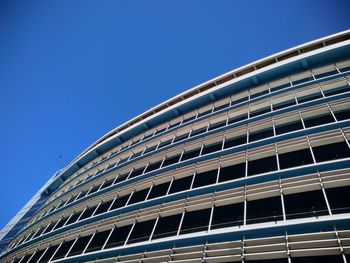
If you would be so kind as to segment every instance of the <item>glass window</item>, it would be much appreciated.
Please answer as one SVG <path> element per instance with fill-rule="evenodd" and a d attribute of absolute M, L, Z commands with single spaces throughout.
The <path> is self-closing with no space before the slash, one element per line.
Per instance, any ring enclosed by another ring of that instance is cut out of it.
<path fill-rule="evenodd" d="M 182 214 L 178 214 L 176 215 L 175 215 L 164 217 L 159 218 L 152 239 L 165 238 L 163 237 L 175 236 L 177 233 L 182 216 Z"/>
<path fill-rule="evenodd" d="M 33 235 L 32 239 L 33 239 L 41 235 L 45 229 L 47 227 L 45 226 L 43 227 L 42 227 L 38 230 L 40 231 L 38 231 Z"/>
<path fill-rule="evenodd" d="M 219 182 L 222 182 L 236 179 L 241 178 L 245 176 L 245 169 L 246 165 L 245 163 L 241 163 L 239 164 L 233 165 L 231 166 L 223 167 L 220 169 Z"/>
<path fill-rule="evenodd" d="M 248 114 L 242 114 L 244 115 L 236 116 L 229 118 L 228 123 L 228 125 L 239 122 L 240 121 L 246 120 L 248 118 Z"/>
<path fill-rule="evenodd" d="M 321 190 L 312 191 L 300 193 L 284 195 L 284 201 L 286 213 L 286 218 L 291 219 L 317 216 L 326 215 L 328 214 L 327 208 L 323 194 Z"/>
<path fill-rule="evenodd" d="M 313 147 L 313 151 L 316 161 L 319 162 L 334 160 L 344 158 L 346 158 L 350 156 L 350 150 L 346 142 L 342 141 L 337 143 L 324 145 L 316 147 Z"/>
<path fill-rule="evenodd" d="M 49 226 L 47 227 L 43 233 L 44 234 L 50 232 L 56 224 L 57 222 L 56 220 L 55 222 L 51 222 Z"/>
<path fill-rule="evenodd" d="M 275 259 L 270 259 L 254 260 L 245 260 L 245 262 L 250 263 L 289 263 L 287 258 L 279 258 Z"/>
<path fill-rule="evenodd" d="M 184 234 L 196 232 L 200 231 L 204 231 L 208 229 L 209 220 L 211 212 L 211 209 L 203 209 L 205 210 L 200 210 L 196 211 L 186 212 L 184 216 L 180 232 L 180 234 Z"/>
<path fill-rule="evenodd" d="M 207 126 L 203 127 L 202 127 L 198 129 L 194 130 L 192 130 L 190 137 L 192 137 L 203 133 L 206 132 L 207 128 Z"/>
<path fill-rule="evenodd" d="M 149 239 L 151 234 L 156 220 L 155 219 L 153 220 L 146 221 L 144 222 L 136 223 L 132 231 L 128 241 L 127 243 L 130 244 L 145 241 Z"/>
<path fill-rule="evenodd" d="M 294 131 L 298 130 L 303 129 L 303 126 L 301 121 L 300 120 L 290 123 L 288 123 L 281 125 L 275 127 L 276 133 L 278 135 Z"/>
<path fill-rule="evenodd" d="M 58 246 L 59 245 L 54 245 L 56 246 L 50 246 L 46 251 L 42 257 L 39 262 L 41 263 L 45 263 L 49 261 L 55 251 L 57 250 Z"/>
<path fill-rule="evenodd" d="M 196 173 L 193 184 L 193 188 L 195 188 L 207 185 L 215 184 L 217 179 L 218 170 L 217 169 L 197 174 Z"/>
<path fill-rule="evenodd" d="M 168 190 L 170 183 L 171 182 L 167 182 L 162 184 L 156 185 L 153 186 L 148 197 L 148 199 L 151 199 L 156 198 L 161 196 L 165 196 Z"/>
<path fill-rule="evenodd" d="M 292 263 L 331 263 L 329 262 L 336 263 L 342 263 L 344 262 L 341 255 L 328 255 L 326 256 L 316 256 L 298 257 L 292 257 Z"/>
<path fill-rule="evenodd" d="M 109 200 L 109 201 L 101 203 L 98 207 L 94 215 L 94 216 L 107 212 L 113 201 L 114 200 Z"/>
<path fill-rule="evenodd" d="M 26 263 L 27 263 L 30 258 L 32 255 L 33 254 L 27 254 L 27 255 L 23 257 L 23 259 L 19 262 Z"/>
<path fill-rule="evenodd" d="M 175 137 L 174 142 L 175 143 L 185 139 L 188 138 L 189 133 L 186 133 Z"/>
<path fill-rule="evenodd" d="M 75 243 L 68 255 L 68 257 L 76 255 L 82 254 L 82 253 L 90 240 L 92 236 L 93 235 L 87 235 L 89 236 L 79 237 L 78 239 Z"/>
<path fill-rule="evenodd" d="M 285 169 L 293 167 L 305 165 L 313 163 L 312 155 L 311 154 L 310 149 L 306 148 L 306 149 L 299 150 L 291 152 L 280 154 L 279 153 L 279 157 L 280 169 Z"/>
<path fill-rule="evenodd" d="M 101 190 L 110 186 L 114 183 L 112 182 L 116 179 L 113 178 L 113 179 L 108 180 L 104 182 L 100 190 Z"/>
<path fill-rule="evenodd" d="M 336 119 L 339 121 L 350 119 L 350 109 L 348 110 L 346 110 L 334 112 Z"/>
<path fill-rule="evenodd" d="M 349 85 L 346 85 L 332 89 L 323 89 L 323 94 L 324 92 L 325 96 L 330 96 L 339 94 L 343 93 L 348 92 L 350 91 L 350 87 Z"/>
<path fill-rule="evenodd" d="M 171 138 L 170 140 L 164 141 L 159 144 L 158 149 L 159 149 L 171 144 L 172 140 Z"/>
<path fill-rule="evenodd" d="M 228 103 L 215 107 L 214 108 L 214 112 L 215 112 L 228 107 L 230 106 L 230 103 Z"/>
<path fill-rule="evenodd" d="M 334 120 L 333 116 L 329 113 L 324 115 L 318 116 L 317 116 L 310 118 L 306 118 L 304 119 L 304 123 L 306 128 L 312 127 L 329 123 L 334 122 Z"/>
<path fill-rule="evenodd" d="M 350 192 L 350 186 L 343 186 L 341 187 L 333 188 L 329 188 L 325 189 L 328 200 L 331 210 L 333 214 L 345 213 L 349 213 L 350 211 L 350 198 L 348 198 L 348 196 Z"/>
<path fill-rule="evenodd" d="M 71 224 L 77 221 L 77 220 L 82 212 L 83 211 L 78 211 L 80 212 L 75 212 L 69 219 L 66 224 L 67 225 Z"/>
<path fill-rule="evenodd" d="M 115 181 L 114 184 L 116 184 L 125 180 L 126 180 L 128 174 L 122 174 L 124 175 L 119 175 Z"/>
<path fill-rule="evenodd" d="M 200 152 L 201 149 L 199 148 L 197 149 L 184 152 L 184 154 L 182 156 L 181 161 L 183 161 L 194 158 L 198 156 L 199 156 Z"/>
<path fill-rule="evenodd" d="M 63 226 L 65 226 L 63 225 L 67 222 L 68 218 L 69 217 L 63 217 L 65 218 L 61 218 L 61 219 L 56 225 L 54 228 L 54 230 L 55 230 Z"/>
<path fill-rule="evenodd" d="M 310 94 L 306 96 L 300 97 L 297 98 L 299 103 L 303 103 L 314 100 L 318 99 L 323 97 L 321 93 L 322 92 L 318 92 L 316 93 Z"/>
<path fill-rule="evenodd" d="M 36 252 L 34 256 L 32 257 L 30 261 L 27 262 L 32 263 L 37 263 L 38 261 L 45 251 L 45 248 L 44 250 L 40 250 Z"/>
<path fill-rule="evenodd" d="M 291 99 L 291 100 L 286 101 L 276 104 L 273 105 L 273 109 L 274 111 L 284 108 L 295 105 L 296 103 L 295 99 Z"/>
<path fill-rule="evenodd" d="M 183 191 L 190 189 L 192 181 L 193 176 L 187 176 L 189 177 L 180 178 L 182 179 L 177 179 L 173 181 L 169 192 L 170 194 L 178 192 Z"/>
<path fill-rule="evenodd" d="M 242 136 L 234 138 L 226 139 L 224 145 L 224 149 L 230 148 L 236 146 L 244 144 L 248 143 L 247 142 L 247 136 L 245 135 Z"/>
<path fill-rule="evenodd" d="M 209 145 L 205 145 L 203 148 L 202 153 L 202 155 L 208 154 L 214 152 L 220 151 L 222 148 L 222 141 L 219 142 L 214 144 Z"/>
<path fill-rule="evenodd" d="M 168 166 L 172 164 L 178 163 L 180 159 L 180 155 L 176 155 L 176 156 L 167 157 L 164 162 L 163 164 L 163 168 L 164 167 Z"/>
<path fill-rule="evenodd" d="M 145 151 L 144 150 L 144 154 L 154 151 L 157 147 L 157 145 L 152 145 L 154 146 L 147 147 Z"/>
<path fill-rule="evenodd" d="M 141 202 L 145 200 L 149 191 L 149 188 L 145 189 L 139 191 L 133 192 L 133 193 L 128 204 L 129 205 L 136 203 Z"/>
<path fill-rule="evenodd" d="M 88 192 L 88 190 L 84 191 L 83 191 L 78 195 L 77 200 L 81 199 L 81 198 L 85 197 Z"/>
<path fill-rule="evenodd" d="M 156 162 L 148 165 L 145 171 L 145 173 L 146 173 L 159 169 L 161 165 L 162 161 L 158 161 L 160 162 Z"/>
<path fill-rule="evenodd" d="M 283 220 L 282 206 L 281 201 L 281 197 L 279 196 L 275 196 L 277 197 L 272 197 L 263 199 L 248 201 L 247 204 L 247 224 L 252 224 L 273 221 L 277 222 L 275 221 Z"/>
<path fill-rule="evenodd" d="M 260 159 L 249 161 L 248 162 L 248 176 L 264 173 L 270 172 L 276 170 L 277 170 L 277 165 L 276 156 L 269 156 L 271 157 L 267 157 Z"/>
<path fill-rule="evenodd" d="M 234 204 L 226 205 L 224 206 L 214 207 L 212 222 L 211 229 L 215 229 L 234 226 L 242 225 L 243 223 L 244 203 L 236 203 Z"/>
<path fill-rule="evenodd" d="M 252 111 L 251 110 L 249 117 L 250 115 L 250 119 L 251 118 L 267 113 L 271 111 L 271 107 L 269 106 L 258 110 Z"/>
<path fill-rule="evenodd" d="M 102 185 L 98 185 L 94 186 L 89 192 L 89 196 L 90 195 L 98 191 L 98 190 L 101 186 Z"/>
<path fill-rule="evenodd" d="M 95 206 L 87 208 L 83 213 L 79 219 L 79 221 L 80 221 L 87 218 L 91 217 L 95 210 L 97 206 L 95 204 Z"/>
<path fill-rule="evenodd" d="M 258 131 L 253 132 L 249 132 L 249 142 L 251 142 L 259 140 L 270 137 L 274 136 L 273 135 L 273 130 L 271 126 L 270 128 Z"/>
<path fill-rule="evenodd" d="M 52 259 L 53 260 L 54 260 L 65 257 L 65 255 L 66 255 L 73 244 L 74 242 L 74 240 L 70 240 L 70 241 L 63 242 L 62 244 L 57 251 Z"/>
<path fill-rule="evenodd" d="M 118 197 L 114 202 L 110 210 L 114 210 L 125 206 L 128 199 L 129 199 L 130 193 L 129 195 L 121 196 L 123 197 Z"/>
<path fill-rule="evenodd" d="M 146 167 L 140 167 L 142 168 L 135 169 L 132 171 L 128 178 L 129 179 L 139 176 L 142 174 L 145 168 Z"/>
<path fill-rule="evenodd" d="M 124 245 L 124 244 L 129 233 L 131 229 L 132 225 L 126 225 L 128 226 L 117 227 L 119 228 L 114 228 L 112 233 L 105 247 L 106 249 Z"/>
<path fill-rule="evenodd" d="M 95 233 L 95 234 L 93 237 L 86 250 L 87 254 L 89 252 L 101 250 L 109 235 L 112 230 L 110 230 L 112 229 L 104 231 Z"/>
<path fill-rule="evenodd" d="M 209 131 L 222 127 L 226 126 L 226 119 L 225 121 L 214 123 L 209 125 L 208 131 Z"/>

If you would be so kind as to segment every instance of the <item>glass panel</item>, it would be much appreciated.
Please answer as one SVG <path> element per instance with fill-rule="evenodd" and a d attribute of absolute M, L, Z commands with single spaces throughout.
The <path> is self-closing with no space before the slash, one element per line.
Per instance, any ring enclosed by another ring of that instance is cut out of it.
<path fill-rule="evenodd" d="M 281 201 L 281 197 L 279 196 L 275 196 L 277 197 L 272 197 L 264 199 L 255 200 L 249 201 L 247 203 L 247 224 L 252 224 L 273 221 L 277 222 L 275 221 L 283 220 L 282 206 Z"/>
<path fill-rule="evenodd" d="M 160 162 L 156 162 L 148 165 L 145 171 L 145 173 L 146 173 L 159 169 L 161 165 L 162 161 L 158 161 Z"/>
<path fill-rule="evenodd" d="M 91 217 L 97 206 L 93 206 L 93 207 L 88 208 L 84 211 L 82 215 L 79 219 L 79 221 L 80 221 L 87 218 Z"/>
<path fill-rule="evenodd" d="M 104 202 L 100 204 L 95 213 L 94 216 L 107 212 L 107 211 L 111 205 L 113 200 L 109 200 L 111 201 Z"/>
<path fill-rule="evenodd" d="M 348 196 L 350 192 L 350 186 L 343 186 L 341 187 L 333 188 L 329 188 L 325 189 L 326 193 L 332 213 L 334 214 L 345 213 L 349 213 L 350 211 L 350 198 L 348 198 Z"/>
<path fill-rule="evenodd" d="M 313 161 L 311 153 L 309 149 L 305 149 L 286 153 L 282 154 L 279 154 L 279 157 L 280 169 L 285 169 L 293 167 L 305 165 L 313 163 Z"/>
<path fill-rule="evenodd" d="M 334 112 L 336 119 L 339 121 L 350 119 L 350 110 L 346 110 L 342 111 Z"/>
<path fill-rule="evenodd" d="M 45 251 L 46 250 L 39 250 L 41 251 L 37 251 L 33 257 L 32 257 L 30 261 L 27 262 L 31 263 L 37 263 L 39 259 L 43 254 Z"/>
<path fill-rule="evenodd" d="M 273 131 L 272 127 L 261 131 L 251 132 L 249 134 L 249 142 L 251 142 L 259 140 L 270 137 L 274 136 L 273 135 Z"/>
<path fill-rule="evenodd" d="M 139 168 L 132 171 L 128 178 L 129 179 L 139 176 L 142 174 L 145 168 L 146 167 L 141 167 L 143 168 Z"/>
<path fill-rule="evenodd" d="M 129 205 L 136 203 L 141 202 L 145 200 L 149 191 L 149 188 L 139 191 L 133 193 L 128 204 Z"/>
<path fill-rule="evenodd" d="M 284 201 L 286 213 L 286 218 L 291 219 L 317 216 L 324 215 L 328 214 L 327 208 L 323 194 L 321 190 L 312 191 L 294 194 L 284 195 Z"/>
<path fill-rule="evenodd" d="M 174 180 L 172 184 L 169 192 L 170 194 L 186 190 L 190 189 L 192 181 L 193 176 L 188 176 L 183 178 Z"/>
<path fill-rule="evenodd" d="M 251 111 L 249 117 L 250 115 L 250 119 L 251 118 L 267 113 L 271 111 L 271 107 L 269 106 L 267 107 L 265 107 L 265 108 L 254 111 Z"/>
<path fill-rule="evenodd" d="M 101 250 L 105 242 L 109 235 L 109 233 L 113 230 L 109 229 L 111 230 L 101 231 L 103 232 L 97 232 L 93 237 L 91 241 L 86 250 L 87 254 L 89 252 Z"/>
<path fill-rule="evenodd" d="M 339 159 L 346 158 L 350 156 L 350 150 L 346 142 L 342 141 L 337 143 L 324 145 L 316 147 L 312 147 L 315 158 L 317 162 L 320 162 L 334 160 Z"/>
<path fill-rule="evenodd" d="M 217 169 L 197 174 L 196 173 L 193 184 L 193 188 L 195 188 L 207 185 L 215 184 L 217 179 L 218 170 Z"/>
<path fill-rule="evenodd" d="M 180 158 L 180 155 L 176 155 L 176 156 L 167 157 L 164 162 L 162 167 L 165 167 L 172 164 L 178 163 Z"/>
<path fill-rule="evenodd" d="M 251 161 L 248 161 L 248 176 L 264 173 L 269 172 L 276 170 L 277 170 L 277 165 L 276 156 L 272 156 L 270 157 L 266 157 L 264 158 Z"/>
<path fill-rule="evenodd" d="M 148 221 L 137 223 L 136 223 L 132 231 L 128 241 L 127 243 L 130 244 L 145 241 L 149 239 L 154 226 L 156 219 Z"/>
<path fill-rule="evenodd" d="M 178 214 L 176 215 L 175 215 L 164 217 L 159 218 L 156 228 L 153 235 L 152 239 L 165 238 L 163 237 L 175 236 L 177 233 L 182 215 L 183 214 Z"/>
<path fill-rule="evenodd" d="M 226 139 L 224 145 L 224 149 L 230 148 L 236 146 L 244 144 L 248 143 L 247 142 L 247 137 L 245 134 L 244 136 L 228 139 Z"/>
<path fill-rule="evenodd" d="M 181 159 L 181 161 L 183 161 L 194 158 L 198 156 L 199 156 L 200 152 L 200 148 L 198 149 L 192 150 L 184 153 Z"/>
<path fill-rule="evenodd" d="M 122 246 L 125 242 L 128 235 L 131 229 L 132 225 L 126 225 L 128 226 L 119 227 L 114 229 L 106 245 L 106 249 L 115 247 L 120 246 Z"/>
<path fill-rule="evenodd" d="M 49 261 L 53 254 L 56 250 L 58 247 L 58 245 L 53 246 L 49 247 L 43 256 L 40 260 L 39 262 L 41 263 L 45 263 Z"/>
<path fill-rule="evenodd" d="M 224 121 L 212 124 L 209 125 L 208 131 L 209 131 L 222 127 L 226 126 L 226 120 Z"/>
<path fill-rule="evenodd" d="M 330 114 L 327 114 L 311 118 L 305 119 L 304 118 L 304 123 L 306 128 L 312 127 L 329 123 L 334 122 L 334 120 L 333 116 L 329 113 Z"/>
<path fill-rule="evenodd" d="M 245 115 L 236 116 L 229 118 L 228 123 L 228 125 L 239 122 L 240 121 L 246 120 L 248 118 L 248 114 L 243 114 Z"/>
<path fill-rule="evenodd" d="M 222 182 L 236 179 L 241 178 L 245 176 L 245 169 L 246 165 L 245 163 L 242 163 L 238 164 L 226 167 L 220 169 L 219 182 Z"/>
<path fill-rule="evenodd" d="M 66 225 L 72 224 L 72 223 L 76 222 L 82 212 L 82 211 L 78 212 L 77 212 L 72 215 L 67 222 Z"/>
<path fill-rule="evenodd" d="M 148 201 L 150 199 L 156 198 L 161 196 L 165 196 L 168 190 L 170 183 L 171 182 L 167 182 L 159 185 L 154 185 L 152 188 L 148 197 Z"/>
<path fill-rule="evenodd" d="M 211 229 L 215 229 L 234 226 L 242 225 L 243 223 L 244 203 L 236 203 L 234 204 L 226 205 L 224 206 L 214 207 L 212 222 Z"/>
<path fill-rule="evenodd" d="M 190 137 L 192 137 L 203 133 L 206 132 L 207 128 L 207 126 L 200 128 L 196 130 L 193 130 L 191 133 Z"/>
<path fill-rule="evenodd" d="M 53 260 L 54 260 L 65 257 L 65 256 L 68 252 L 71 246 L 73 245 L 74 241 L 75 240 L 71 240 L 63 243 L 62 244 L 57 251 L 52 259 Z"/>
<path fill-rule="evenodd" d="M 68 257 L 81 254 L 84 250 L 90 240 L 92 236 L 93 235 L 87 235 L 89 236 L 79 237 L 77 241 L 72 248 L 68 255 Z"/>
<path fill-rule="evenodd" d="M 129 199 L 130 193 L 129 195 L 121 196 L 123 197 L 118 197 L 113 204 L 110 210 L 114 210 L 125 206 L 128 199 Z"/>
<path fill-rule="evenodd" d="M 206 145 L 204 146 L 202 151 L 202 155 L 208 154 L 214 152 L 220 151 L 222 148 L 222 141 L 218 142 L 220 143 L 210 144 L 212 145 Z"/>
<path fill-rule="evenodd" d="M 180 234 L 185 234 L 194 232 L 203 231 L 208 229 L 209 220 L 211 211 L 211 209 L 205 209 L 203 210 L 187 212 L 185 213 L 180 232 Z"/>
<path fill-rule="evenodd" d="M 68 217 L 65 217 L 61 219 L 54 228 L 54 230 L 55 230 L 61 227 L 65 224 L 68 219 Z"/>
<path fill-rule="evenodd" d="M 298 121 L 291 123 L 289 123 L 278 126 L 275 127 L 276 133 L 278 135 L 285 133 L 286 133 L 298 130 L 303 129 L 303 126 L 301 121 L 299 119 Z"/>
<path fill-rule="evenodd" d="M 332 263 L 344 263 L 344 262 L 341 255 L 329 255 L 325 256 L 317 256 L 299 257 L 293 257 L 292 259 L 292 263 Z"/>

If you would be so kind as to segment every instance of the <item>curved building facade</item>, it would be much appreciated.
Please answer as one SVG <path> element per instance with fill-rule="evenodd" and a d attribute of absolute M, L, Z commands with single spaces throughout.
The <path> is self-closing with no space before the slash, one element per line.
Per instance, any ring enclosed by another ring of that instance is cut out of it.
<path fill-rule="evenodd" d="M 286 262 L 350 262 L 350 31 L 345 31 L 285 51 L 232 71 L 191 89 L 157 106 L 113 130 L 94 143 L 48 182 L 9 225 L 1 232 L 2 251 L 0 261 L 8 263 L 59 262 L 140 262 L 144 263 L 159 262 L 222 262 Z"/>

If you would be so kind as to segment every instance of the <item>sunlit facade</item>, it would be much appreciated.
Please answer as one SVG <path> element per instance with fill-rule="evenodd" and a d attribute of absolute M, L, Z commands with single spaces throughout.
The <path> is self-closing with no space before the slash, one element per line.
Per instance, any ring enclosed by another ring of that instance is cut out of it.
<path fill-rule="evenodd" d="M 193 88 L 155 107 L 113 130 L 94 143 L 48 182 L 0 235 L 2 247 L 0 262 L 14 263 L 53 262 L 179 262 L 222 262 L 272 262 L 276 263 L 315 262 L 350 262 L 350 35 L 350 31 L 345 31 L 279 53 L 232 71 Z"/>

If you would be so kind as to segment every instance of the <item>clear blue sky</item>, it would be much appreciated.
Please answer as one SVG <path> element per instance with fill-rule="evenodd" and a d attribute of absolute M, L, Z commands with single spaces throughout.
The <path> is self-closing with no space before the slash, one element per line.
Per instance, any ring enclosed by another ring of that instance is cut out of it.
<path fill-rule="evenodd" d="M 56 158 L 60 155 L 68 162 L 97 139 L 113 128 L 165 100 L 193 86 L 225 72 L 253 61 L 302 43 L 350 28 L 350 2 L 345 0 L 313 1 L 303 0 L 295 1 L 213 1 L 84 1 L 9 1 L 0 2 L 0 146 L 0 228 L 4 226 L 52 175 L 56 171 L 63 166 Z"/>

